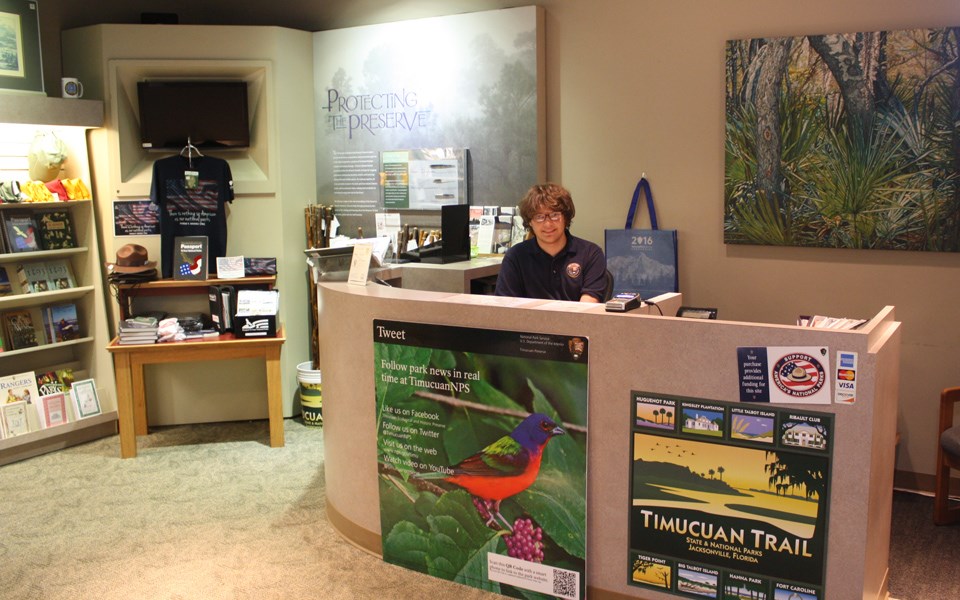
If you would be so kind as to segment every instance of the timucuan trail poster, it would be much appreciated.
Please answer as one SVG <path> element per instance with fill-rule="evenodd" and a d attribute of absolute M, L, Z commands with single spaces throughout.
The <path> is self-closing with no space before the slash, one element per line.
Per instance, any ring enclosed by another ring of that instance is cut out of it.
<path fill-rule="evenodd" d="M 824 600 L 829 482 L 834 428 L 832 414 L 797 411 L 786 408 L 722 402 L 633 391 L 631 395 L 632 443 L 628 572 L 629 584 L 687 597 L 726 600 Z"/>
<path fill-rule="evenodd" d="M 586 442 L 589 343 L 586 337 L 493 330 L 377 320 L 373 321 L 381 526 L 384 560 L 448 580 L 517 598 L 585 598 L 586 532 Z"/>

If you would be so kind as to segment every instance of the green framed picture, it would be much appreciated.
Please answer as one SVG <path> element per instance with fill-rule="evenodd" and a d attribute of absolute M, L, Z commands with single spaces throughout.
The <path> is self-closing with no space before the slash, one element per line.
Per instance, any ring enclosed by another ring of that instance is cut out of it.
<path fill-rule="evenodd" d="M 42 93 L 44 89 L 42 72 L 41 51 L 39 32 L 38 3 L 34 0 L 0 0 L 0 89 Z"/>

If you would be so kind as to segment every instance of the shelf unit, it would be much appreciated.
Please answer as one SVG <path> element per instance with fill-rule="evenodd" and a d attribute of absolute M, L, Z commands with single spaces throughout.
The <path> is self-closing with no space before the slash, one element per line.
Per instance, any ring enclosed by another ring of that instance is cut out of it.
<path fill-rule="evenodd" d="M 156 280 L 134 284 L 121 284 L 117 286 L 117 297 L 120 313 L 120 319 L 124 319 L 136 313 L 132 309 L 133 298 L 150 297 L 187 296 L 206 295 L 209 285 L 230 285 L 238 288 L 251 289 L 273 289 L 276 284 L 276 275 L 267 276 L 251 276 L 240 278 L 219 278 L 214 276 L 204 280 L 182 280 L 166 279 Z"/>
<path fill-rule="evenodd" d="M 0 266 L 5 268 L 15 293 L 0 298 L 0 315 L 13 310 L 34 309 L 70 302 L 76 304 L 81 333 L 81 338 L 59 343 L 43 343 L 42 322 L 34 322 L 41 345 L 14 350 L 0 351 L 0 376 L 63 367 L 69 367 L 96 381 L 102 411 L 100 415 L 0 440 L 0 465 L 13 462 L 117 433 L 116 393 L 112 359 L 106 348 L 109 342 L 108 316 L 96 221 L 96 199 L 52 202 L 0 204 L 0 214 L 10 210 L 38 212 L 53 209 L 69 211 L 78 246 L 71 249 L 0 254 Z M 0 103 L 0 134 L 8 147 L 0 180 L 28 181 L 26 153 L 35 134 L 39 132 L 52 132 L 66 144 L 68 154 L 59 178 L 81 178 L 90 185 L 91 177 L 87 147 L 87 130 L 103 125 L 103 103 L 99 101 L 27 97 L 11 95 Z M 17 281 L 17 264 L 64 259 L 70 264 L 77 285 L 73 288 L 34 293 L 23 293 Z"/>

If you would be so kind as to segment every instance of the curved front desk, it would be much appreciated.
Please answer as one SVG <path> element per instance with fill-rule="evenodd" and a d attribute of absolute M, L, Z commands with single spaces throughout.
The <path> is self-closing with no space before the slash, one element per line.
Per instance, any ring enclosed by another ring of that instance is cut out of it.
<path fill-rule="evenodd" d="M 834 433 L 829 492 L 829 519 L 823 587 L 828 598 L 886 598 L 899 368 L 900 329 L 889 306 L 858 331 L 839 331 L 776 325 L 663 317 L 650 305 L 625 314 L 606 313 L 602 306 L 563 305 L 545 301 L 519 303 L 514 299 L 409 290 L 374 285 L 356 286 L 345 283 L 319 284 L 319 358 L 323 374 L 326 490 L 329 519 L 345 538 L 375 554 L 381 554 L 373 323 L 374 319 L 497 330 L 585 336 L 589 337 L 589 419 L 587 543 L 587 582 L 590 598 L 643 598 L 669 600 L 677 595 L 628 584 L 631 446 L 634 409 L 631 390 L 733 403 L 741 399 L 738 347 L 825 347 L 858 355 L 856 402 L 850 404 L 794 405 L 763 405 L 832 414 Z M 676 294 L 659 303 L 664 314 L 674 315 L 681 299 Z"/>

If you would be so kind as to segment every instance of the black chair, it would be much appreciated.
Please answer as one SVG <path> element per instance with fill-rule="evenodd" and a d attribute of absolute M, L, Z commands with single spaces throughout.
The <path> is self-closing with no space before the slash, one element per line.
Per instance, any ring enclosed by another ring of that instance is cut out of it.
<path fill-rule="evenodd" d="M 955 404 L 960 401 L 960 387 L 945 388 L 941 393 L 940 414 L 938 433 L 938 445 L 934 507 L 934 520 L 937 525 L 951 524 L 960 521 L 960 505 L 950 506 L 950 469 L 960 470 L 960 425 L 954 425 L 954 412 Z"/>
<path fill-rule="evenodd" d="M 605 287 L 604 291 L 603 302 L 605 302 L 611 299 L 613 295 L 614 285 L 614 278 L 612 273 L 607 269 L 605 272 Z"/>

